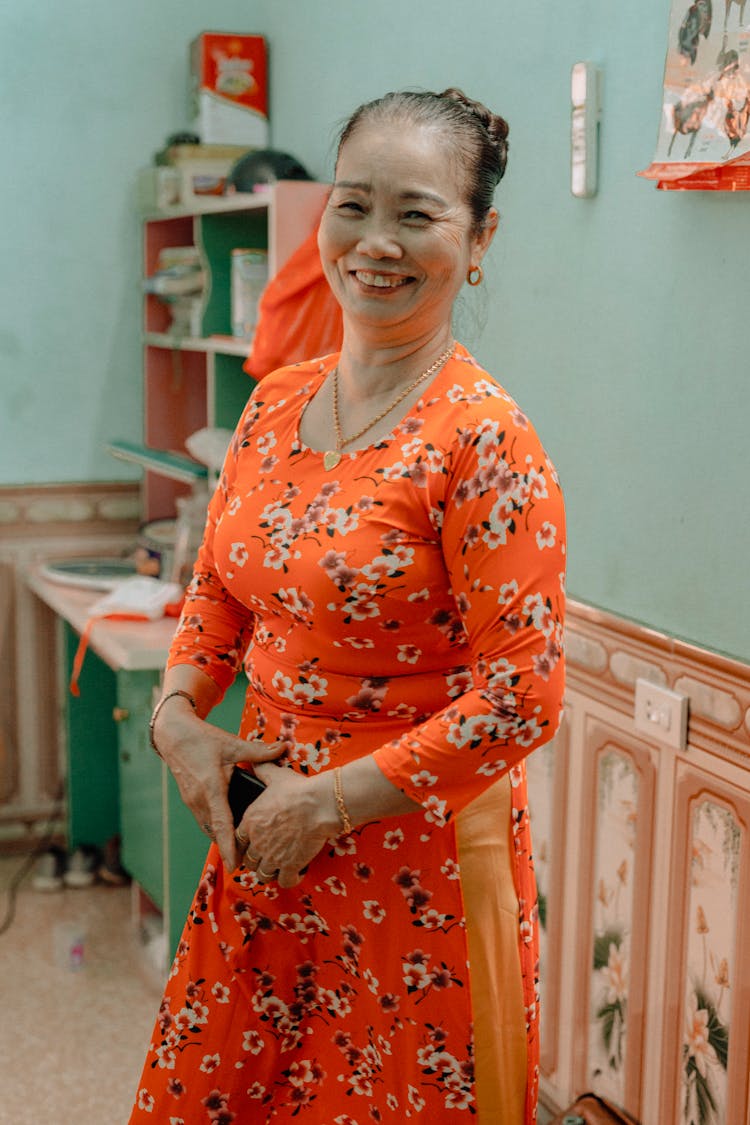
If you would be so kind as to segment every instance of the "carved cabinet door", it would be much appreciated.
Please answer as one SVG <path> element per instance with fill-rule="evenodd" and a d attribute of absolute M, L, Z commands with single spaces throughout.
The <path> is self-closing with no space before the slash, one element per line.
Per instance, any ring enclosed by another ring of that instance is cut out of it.
<path fill-rule="evenodd" d="M 739 1125 L 747 1121 L 750 993 L 750 795 L 733 782 L 731 765 L 717 773 L 716 762 L 697 751 L 687 760 L 676 761 L 670 895 L 667 910 L 663 1040 L 661 1047 L 661 1094 L 659 1112 L 653 1119 L 684 1125 Z"/>

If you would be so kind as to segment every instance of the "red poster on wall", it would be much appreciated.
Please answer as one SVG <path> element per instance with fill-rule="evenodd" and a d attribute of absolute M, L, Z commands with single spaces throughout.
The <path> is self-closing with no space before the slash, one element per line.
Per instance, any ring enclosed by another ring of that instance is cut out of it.
<path fill-rule="evenodd" d="M 669 27 L 669 41 L 665 65 L 663 105 L 654 161 L 639 175 L 656 181 L 659 188 L 671 190 L 750 190 L 750 0 L 672 0 Z"/>

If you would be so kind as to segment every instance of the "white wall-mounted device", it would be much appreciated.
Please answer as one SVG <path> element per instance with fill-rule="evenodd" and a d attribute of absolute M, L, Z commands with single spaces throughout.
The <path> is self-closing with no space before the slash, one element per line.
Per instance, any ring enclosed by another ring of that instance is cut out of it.
<path fill-rule="evenodd" d="M 687 730 L 689 697 L 642 678 L 636 678 L 634 720 L 635 729 L 655 739 L 662 741 L 678 750 L 685 750 L 687 745 Z"/>
<path fill-rule="evenodd" d="M 601 104 L 601 71 L 591 62 L 579 62 L 573 65 L 571 76 L 571 191 L 574 196 L 584 198 L 595 196 L 597 189 L 599 131 Z"/>

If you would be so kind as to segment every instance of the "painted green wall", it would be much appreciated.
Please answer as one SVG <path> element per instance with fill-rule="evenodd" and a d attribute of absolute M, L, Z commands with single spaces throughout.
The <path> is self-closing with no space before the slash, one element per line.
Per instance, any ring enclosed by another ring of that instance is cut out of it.
<path fill-rule="evenodd" d="M 297 154 L 318 175 L 330 175 L 333 127 L 358 103 L 394 87 L 459 85 L 506 116 L 511 123 L 509 171 L 497 196 L 502 220 L 482 296 L 468 291 L 464 299 L 467 343 L 530 413 L 559 469 L 566 493 L 569 525 L 569 587 L 571 595 L 716 650 L 750 660 L 750 513 L 748 504 L 750 401 L 750 194 L 663 193 L 634 174 L 651 161 L 658 131 L 669 0 L 631 0 L 627 3 L 512 4 L 501 0 L 305 0 L 264 0 L 255 9 L 273 44 L 272 90 L 275 143 Z M 579 58 L 597 62 L 605 71 L 600 193 L 591 201 L 573 199 L 569 190 L 569 69 Z M 481 334 L 471 329 L 483 313 L 487 321 Z"/>
<path fill-rule="evenodd" d="M 299 156 L 315 176 L 330 176 L 336 124 L 359 102 L 395 87 L 459 85 L 504 114 L 511 123 L 511 160 L 498 200 L 503 222 L 481 291 L 466 293 L 460 318 L 465 340 L 530 413 L 560 470 L 568 501 L 571 595 L 708 647 L 750 660 L 748 467 L 750 196 L 662 193 L 634 175 L 652 159 L 659 117 L 669 2 L 513 4 L 487 0 L 260 0 L 220 4 L 140 0 L 121 9 L 69 2 L 64 20 L 51 0 L 30 7 L 17 0 L 0 13 L 0 64 L 12 98 L 0 108 L 1 150 L 15 153 L 12 175 L 2 180 L 3 215 L 10 251 L 0 263 L 0 483 L 121 477 L 129 471 L 100 452 L 111 434 L 133 439 L 139 434 L 138 231 L 130 196 L 134 171 L 186 117 L 186 42 L 202 27 L 248 27 L 271 39 L 273 143 Z M 605 81 L 600 193 L 593 201 L 574 200 L 569 193 L 569 74 L 573 62 L 587 58 L 603 66 Z"/>
<path fill-rule="evenodd" d="M 135 440 L 141 435 L 140 234 L 133 193 L 136 169 L 148 165 L 168 135 L 187 126 L 189 86 L 188 43 L 197 32 L 212 27 L 233 29 L 246 23 L 246 0 L 129 0 L 128 4 L 96 3 L 92 0 L 0 0 L 0 148 L 3 170 L 0 180 L 0 484 L 132 478 L 135 472 L 105 453 L 103 445 L 114 436 Z"/>

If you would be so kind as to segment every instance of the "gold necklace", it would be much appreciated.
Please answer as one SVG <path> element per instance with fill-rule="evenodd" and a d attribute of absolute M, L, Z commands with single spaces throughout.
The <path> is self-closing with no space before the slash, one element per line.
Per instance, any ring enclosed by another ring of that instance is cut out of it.
<path fill-rule="evenodd" d="M 431 375 L 438 371 L 452 356 L 455 346 L 453 341 L 448 349 L 410 384 L 381 412 L 358 431 L 346 438 L 343 437 L 340 420 L 339 403 L 338 366 L 333 371 L 333 396 L 332 409 L 336 443 L 335 449 L 325 452 L 323 460 L 324 469 L 329 472 L 339 464 L 344 448 L 362 436 L 379 422 L 418 386 Z"/>

